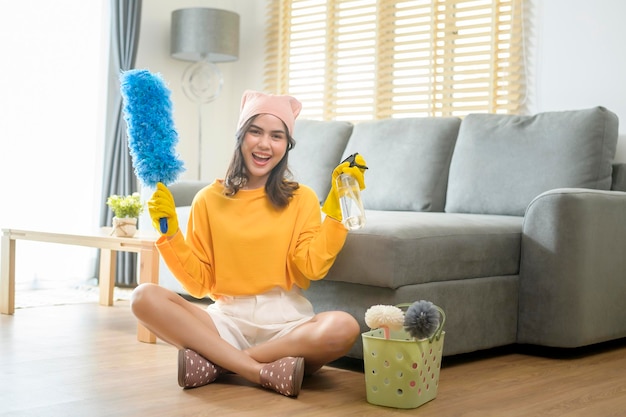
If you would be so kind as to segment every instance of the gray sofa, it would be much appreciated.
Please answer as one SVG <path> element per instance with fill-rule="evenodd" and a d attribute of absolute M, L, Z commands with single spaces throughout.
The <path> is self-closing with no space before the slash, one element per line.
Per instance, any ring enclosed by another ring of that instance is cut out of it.
<path fill-rule="evenodd" d="M 342 309 L 356 316 L 365 332 L 364 311 L 374 304 L 395 304 L 427 299 L 442 307 L 447 312 L 445 356 L 517 343 L 570 348 L 626 337 L 626 310 L 622 307 L 626 294 L 626 192 L 626 164 L 613 163 L 618 134 L 618 117 L 603 107 L 580 110 L 542 113 L 532 116 L 473 114 L 462 118 L 422 118 L 392 119 L 351 124 L 346 122 L 299 120 L 295 129 L 296 146 L 290 154 L 290 165 L 297 180 L 314 188 L 321 201 L 327 195 L 331 170 L 346 156 L 358 150 L 367 160 L 366 189 L 362 194 L 367 218 L 366 228 L 350 233 L 344 248 L 325 279 L 312 284 L 306 294 L 318 311 Z M 171 187 L 178 206 L 181 227 L 185 227 L 191 200 L 204 183 L 182 182 Z M 161 284 L 180 292 L 185 292 L 161 264 Z M 362 346 L 359 340 L 348 356 L 362 358 Z"/>

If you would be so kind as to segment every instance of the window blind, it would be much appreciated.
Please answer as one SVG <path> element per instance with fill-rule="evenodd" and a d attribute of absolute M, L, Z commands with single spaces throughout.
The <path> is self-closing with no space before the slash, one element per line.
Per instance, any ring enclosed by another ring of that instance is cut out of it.
<path fill-rule="evenodd" d="M 522 16 L 522 0 L 277 0 L 272 2 L 268 16 L 265 86 L 268 91 L 294 95 L 304 103 L 302 117 L 314 119 L 358 121 L 393 117 L 460 116 L 474 112 L 519 113 L 525 97 L 524 58 Z"/>

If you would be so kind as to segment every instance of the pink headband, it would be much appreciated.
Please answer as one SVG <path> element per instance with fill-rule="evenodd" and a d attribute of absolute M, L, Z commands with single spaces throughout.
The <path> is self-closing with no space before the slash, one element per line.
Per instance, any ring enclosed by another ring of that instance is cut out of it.
<path fill-rule="evenodd" d="M 293 136 L 293 132 L 295 120 L 299 114 L 302 107 L 301 103 L 293 97 L 285 95 L 270 95 L 255 91 L 246 90 L 242 96 L 241 110 L 237 128 L 238 131 L 251 117 L 261 114 L 270 114 L 276 116 L 284 122 L 288 129 L 289 136 Z"/>

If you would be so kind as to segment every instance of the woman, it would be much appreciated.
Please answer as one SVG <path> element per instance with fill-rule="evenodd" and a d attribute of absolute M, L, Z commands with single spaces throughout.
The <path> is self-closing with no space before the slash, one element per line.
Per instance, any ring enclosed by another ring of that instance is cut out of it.
<path fill-rule="evenodd" d="M 327 215 L 322 223 L 318 199 L 310 188 L 288 180 L 288 153 L 295 143 L 292 137 L 295 120 L 302 106 L 295 98 L 245 91 L 237 131 L 237 146 L 224 180 L 217 180 L 199 192 L 193 201 L 186 237 L 179 232 L 173 196 L 161 183 L 147 205 L 156 230 L 161 218 L 167 218 L 168 230 L 157 242 L 157 247 L 168 266 L 187 291 L 195 297 L 209 296 L 216 301 L 205 310 L 172 292 L 156 285 L 142 284 L 133 291 L 131 307 L 138 320 L 160 338 L 179 349 L 179 385 L 186 388 L 201 386 L 213 382 L 223 373 L 232 372 L 283 395 L 294 397 L 299 394 L 304 373 L 313 373 L 327 363 L 346 354 L 361 332 L 357 321 L 347 313 L 339 311 L 314 314 L 311 304 L 300 293 L 310 282 L 324 277 L 344 244 L 348 231 L 343 227 L 334 185 L 323 208 Z M 355 175 L 363 188 L 363 170 L 343 162 L 333 171 L 332 179 L 344 171 Z"/>

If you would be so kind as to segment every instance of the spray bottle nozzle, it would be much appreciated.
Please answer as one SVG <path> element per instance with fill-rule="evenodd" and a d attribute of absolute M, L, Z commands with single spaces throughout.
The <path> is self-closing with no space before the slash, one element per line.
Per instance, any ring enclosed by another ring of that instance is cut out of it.
<path fill-rule="evenodd" d="M 364 165 L 358 164 L 356 161 L 356 156 L 358 155 L 358 151 L 357 153 L 355 153 L 346 158 L 342 163 L 347 162 L 351 163 L 350 164 L 349 166 L 351 167 L 355 167 L 355 166 L 361 169 L 368 169 L 368 167 Z"/>

